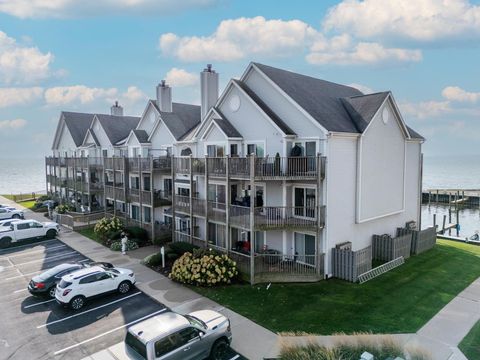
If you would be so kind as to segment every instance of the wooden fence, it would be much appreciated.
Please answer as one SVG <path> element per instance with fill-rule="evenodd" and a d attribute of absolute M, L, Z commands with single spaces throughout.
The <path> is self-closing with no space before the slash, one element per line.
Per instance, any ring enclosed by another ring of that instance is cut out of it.
<path fill-rule="evenodd" d="M 332 248 L 332 262 L 333 276 L 342 279 L 353 282 L 357 281 L 359 275 L 371 270 L 372 264 L 372 246 L 367 247 L 358 251 L 354 251 L 347 249 L 340 249 Z"/>
<path fill-rule="evenodd" d="M 70 213 L 64 214 L 53 213 L 53 220 L 63 226 L 68 228 L 72 230 L 78 230 L 90 227 L 105 216 L 105 211 L 101 211 L 87 214 Z"/>
<path fill-rule="evenodd" d="M 380 235 L 373 235 L 373 239 L 372 243 L 373 247 L 373 259 L 384 261 L 390 261 L 403 256 L 404 260 L 405 259 L 409 258 L 411 253 L 412 235 L 411 233 L 407 233 L 393 238 L 388 234 Z"/>

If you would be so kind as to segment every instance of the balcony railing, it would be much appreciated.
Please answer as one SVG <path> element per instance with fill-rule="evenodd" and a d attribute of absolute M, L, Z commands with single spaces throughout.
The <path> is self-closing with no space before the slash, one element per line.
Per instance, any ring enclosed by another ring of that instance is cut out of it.
<path fill-rule="evenodd" d="M 142 204 L 149 205 L 153 204 L 152 203 L 152 193 L 149 191 L 142 190 L 140 194 L 141 194 L 141 200 Z"/>
<path fill-rule="evenodd" d="M 129 170 L 139 172 L 137 171 L 146 172 L 150 172 L 152 169 L 151 162 L 151 158 L 144 158 L 138 157 L 140 158 L 128 158 Z"/>
<path fill-rule="evenodd" d="M 211 177 L 225 177 L 226 175 L 226 167 L 228 159 L 229 158 L 222 157 L 224 158 L 216 158 L 208 157 L 210 158 L 206 158 L 208 171 L 208 175 Z"/>
<path fill-rule="evenodd" d="M 111 157 L 109 158 L 105 157 L 104 160 L 104 168 L 108 170 L 114 170 L 112 169 L 119 170 L 124 170 L 125 161 L 123 157 Z"/>
<path fill-rule="evenodd" d="M 115 188 L 114 191 L 115 196 L 116 200 L 122 201 L 125 202 L 125 193 L 124 189 L 120 188 Z"/>
<path fill-rule="evenodd" d="M 209 220 L 214 221 L 226 223 L 226 204 L 217 202 L 209 201 L 208 202 L 208 216 Z"/>
<path fill-rule="evenodd" d="M 154 190 L 154 206 L 168 206 L 172 204 L 172 195 L 171 191 L 158 190 Z"/>
<path fill-rule="evenodd" d="M 246 228 L 250 228 L 250 208 L 248 207 L 234 205 L 230 205 L 229 208 L 229 214 L 230 224 L 239 227 Z"/>
<path fill-rule="evenodd" d="M 187 215 L 190 211 L 190 198 L 189 196 L 175 195 L 175 210 L 179 212 L 187 213 Z"/>
<path fill-rule="evenodd" d="M 317 207 L 259 207 L 255 209 L 255 227 L 259 229 L 304 228 L 314 228 L 318 225 L 317 212 Z"/>
<path fill-rule="evenodd" d="M 171 173 L 172 162 L 172 158 L 170 157 L 159 157 L 157 158 L 153 158 L 153 169 L 159 171 L 163 173 Z"/>

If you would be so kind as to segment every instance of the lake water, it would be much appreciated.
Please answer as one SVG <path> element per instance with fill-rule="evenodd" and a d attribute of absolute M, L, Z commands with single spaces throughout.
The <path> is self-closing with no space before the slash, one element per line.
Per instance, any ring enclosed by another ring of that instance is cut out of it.
<path fill-rule="evenodd" d="M 457 156 L 435 157 L 424 156 L 424 169 L 423 188 L 447 188 L 470 189 L 480 189 L 480 162 L 478 156 Z M 0 194 L 6 194 L 37 191 L 45 191 L 45 167 L 43 158 L 23 158 L 18 159 L 0 158 Z M 461 227 L 460 236 L 471 236 L 475 230 L 480 230 L 480 211 L 476 209 L 462 209 L 459 213 Z M 433 213 L 437 213 L 437 223 L 441 224 L 443 215 L 448 213 L 448 206 L 422 206 L 422 227 L 432 225 Z"/>

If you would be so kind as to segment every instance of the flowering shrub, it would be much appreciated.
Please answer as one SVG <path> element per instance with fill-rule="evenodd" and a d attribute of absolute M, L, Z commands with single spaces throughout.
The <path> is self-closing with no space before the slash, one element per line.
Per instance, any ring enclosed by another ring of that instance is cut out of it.
<path fill-rule="evenodd" d="M 127 240 L 126 249 L 127 251 L 134 250 L 139 248 L 138 244 L 134 241 L 130 240 Z M 110 249 L 113 251 L 121 251 L 121 241 L 116 241 L 111 244 Z"/>
<path fill-rule="evenodd" d="M 226 255 L 209 250 L 198 250 L 193 253 L 187 252 L 183 254 L 180 258 L 176 260 L 173 266 L 169 277 L 173 280 L 184 283 L 200 286 L 212 286 L 232 283 L 230 282 L 238 273 L 235 262 Z"/>
<path fill-rule="evenodd" d="M 123 226 L 119 218 L 115 217 L 113 217 L 109 219 L 107 218 L 103 218 L 99 221 L 96 224 L 94 228 L 94 232 L 97 236 L 103 240 L 105 240 L 107 236 L 107 234 L 117 231 L 121 230 Z"/>

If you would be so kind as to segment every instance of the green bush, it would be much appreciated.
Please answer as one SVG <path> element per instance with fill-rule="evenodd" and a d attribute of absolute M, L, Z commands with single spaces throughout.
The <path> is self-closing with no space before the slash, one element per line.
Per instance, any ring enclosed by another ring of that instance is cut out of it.
<path fill-rule="evenodd" d="M 122 231 L 121 229 L 119 230 L 115 230 L 109 231 L 106 235 L 107 238 L 113 241 L 116 240 L 120 240 L 121 238 Z"/>
<path fill-rule="evenodd" d="M 155 239 L 152 239 L 152 243 L 155 245 L 160 246 L 164 245 L 172 240 L 172 236 L 171 232 L 163 232 L 159 234 L 156 234 Z"/>
<path fill-rule="evenodd" d="M 173 242 L 169 244 L 169 248 L 174 251 L 174 252 L 180 256 L 187 252 L 193 253 L 194 250 L 199 248 L 198 246 L 185 242 Z"/>
<path fill-rule="evenodd" d="M 44 206 L 39 206 L 41 207 L 35 207 L 31 209 L 35 212 L 41 213 L 48 212 L 48 208 Z"/>
<path fill-rule="evenodd" d="M 72 205 L 68 204 L 59 204 L 55 209 L 56 212 L 60 214 L 64 214 L 69 211 L 74 211 L 75 209 L 76 208 Z"/>
<path fill-rule="evenodd" d="M 122 230 L 123 226 L 119 218 L 114 216 L 115 217 L 109 218 L 103 218 L 96 223 L 94 228 L 94 232 L 98 237 L 100 239 L 103 241 L 107 240 L 110 233 Z"/>
<path fill-rule="evenodd" d="M 39 203 L 43 202 L 47 200 L 51 200 L 51 196 L 47 195 L 43 195 L 39 196 L 36 200 L 37 203 Z"/>
<path fill-rule="evenodd" d="M 230 284 L 232 280 L 238 273 L 235 262 L 226 255 L 218 255 L 218 253 L 213 251 L 208 252 L 202 251 L 197 251 L 195 255 L 189 252 L 185 252 L 178 260 L 176 260 L 169 275 L 170 279 L 180 282 L 200 286 L 213 286 L 217 285 Z"/>
<path fill-rule="evenodd" d="M 143 259 L 143 263 L 148 266 L 158 266 L 162 264 L 162 256 L 160 252 L 152 254 L 151 254 L 146 257 Z"/>
<path fill-rule="evenodd" d="M 136 242 L 129 240 L 127 242 L 126 250 L 128 251 L 138 249 L 139 247 Z M 110 248 L 113 251 L 121 251 L 122 246 L 121 245 L 121 241 L 116 241 L 111 243 Z"/>
<path fill-rule="evenodd" d="M 136 226 L 129 226 L 124 229 L 128 236 L 137 239 L 137 242 L 139 246 L 145 246 L 148 242 L 149 238 L 148 236 L 148 232 L 144 229 L 140 227 Z"/>

